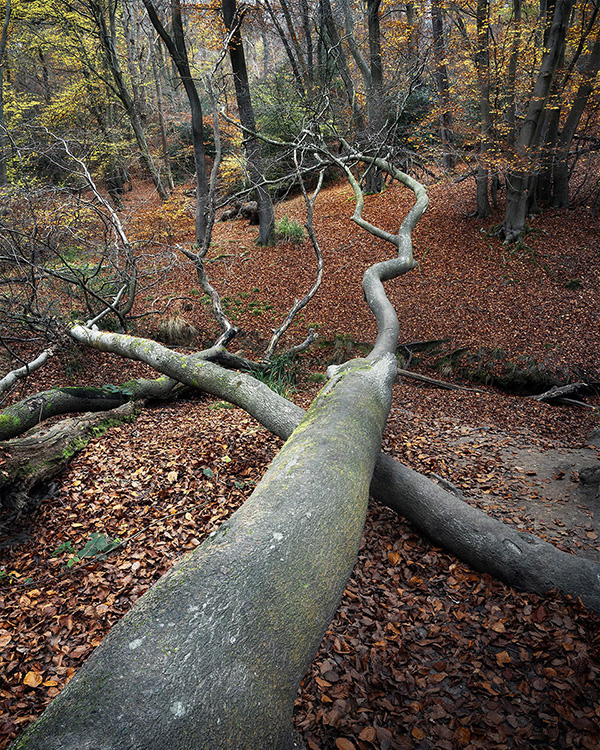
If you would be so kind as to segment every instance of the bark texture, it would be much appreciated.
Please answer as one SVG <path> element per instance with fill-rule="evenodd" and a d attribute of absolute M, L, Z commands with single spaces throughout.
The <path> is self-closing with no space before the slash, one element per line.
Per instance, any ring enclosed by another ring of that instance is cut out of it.
<path fill-rule="evenodd" d="M 291 715 L 297 688 L 337 607 L 358 550 L 366 511 L 370 478 L 390 404 L 390 386 L 395 374 L 395 357 L 386 354 L 374 362 L 352 362 L 325 387 L 250 499 L 220 530 L 160 580 L 119 623 L 38 722 L 14 747 L 50 750 L 136 748 L 180 750 L 218 748 L 290 750 L 293 746 Z"/>
<path fill-rule="evenodd" d="M 241 31 L 240 27 L 241 19 L 238 15 L 236 0 L 222 0 L 222 6 L 224 22 L 230 33 L 229 55 L 234 79 L 238 109 L 241 124 L 245 131 L 245 138 L 244 142 L 248 163 L 248 169 L 251 182 L 254 188 L 258 206 L 259 220 L 259 236 L 256 244 L 269 245 L 273 243 L 275 222 L 272 201 L 264 182 L 259 140 L 256 135 L 256 127 Z"/>
<path fill-rule="evenodd" d="M 134 401 L 144 398 L 164 398 L 169 396 L 178 384 L 169 378 L 162 376 L 155 380 L 141 379 L 128 382 L 118 386 L 109 385 L 101 388 L 89 387 L 73 387 L 55 388 L 32 396 L 4 409 L 0 415 L 0 440 L 9 440 L 24 433 L 50 417 L 78 412 L 101 411 L 113 409 L 130 401 Z"/>
<path fill-rule="evenodd" d="M 251 497 L 221 528 L 151 588 L 109 635 L 67 687 L 14 747 L 62 750 L 134 748 L 140 750 L 186 750 L 193 748 L 251 750 L 262 748 L 289 750 L 297 745 L 292 729 L 292 711 L 299 684 L 337 607 L 355 561 L 363 529 L 371 479 L 392 399 L 392 386 L 395 379 L 397 337 L 390 341 L 388 332 L 398 326 L 395 312 L 385 297 L 382 282 L 413 267 L 412 254 L 401 246 L 398 259 L 374 265 L 365 275 L 365 296 L 385 333 L 369 356 L 338 367 L 276 458 Z M 218 382 L 224 379 L 218 366 L 176 354 L 155 343 L 118 334 L 105 334 L 78 326 L 72 332 L 73 338 L 156 364 L 170 362 L 182 381 L 198 387 L 202 372 Z"/>

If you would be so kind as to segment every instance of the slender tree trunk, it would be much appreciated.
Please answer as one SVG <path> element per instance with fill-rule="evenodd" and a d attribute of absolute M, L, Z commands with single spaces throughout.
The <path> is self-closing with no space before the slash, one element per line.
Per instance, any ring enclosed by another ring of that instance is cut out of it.
<path fill-rule="evenodd" d="M 130 0 L 123 0 L 122 17 L 122 23 L 126 47 L 127 66 L 128 68 L 132 94 L 138 116 L 143 123 L 147 115 L 147 110 L 144 91 L 136 61 L 138 54 L 138 45 L 136 37 L 136 25 Z"/>
<path fill-rule="evenodd" d="M 440 137 L 444 153 L 443 157 L 444 167 L 448 170 L 453 169 L 455 161 L 453 150 L 453 144 L 454 140 L 452 128 L 452 120 L 448 70 L 446 63 L 446 46 L 444 38 L 444 20 L 441 0 L 432 0 L 431 6 L 433 50 L 435 63 L 435 78 L 441 108 L 440 117 Z"/>
<path fill-rule="evenodd" d="M 381 0 L 367 0 L 367 10 L 369 45 L 370 75 L 371 86 L 367 90 L 367 97 L 369 128 L 371 135 L 373 151 L 377 156 L 383 143 L 386 118 L 383 79 L 383 67 L 381 49 L 381 36 L 379 15 Z M 371 164 L 367 172 L 365 183 L 365 188 L 368 193 L 379 193 L 383 188 L 383 176 L 381 171 Z"/>
<path fill-rule="evenodd" d="M 274 215 L 272 201 L 264 182 L 260 152 L 260 145 L 256 134 L 256 127 L 251 97 L 240 25 L 241 20 L 238 16 L 235 0 L 222 0 L 222 8 L 225 25 L 231 34 L 229 52 L 235 85 L 238 110 L 241 124 L 245 130 L 244 139 L 251 181 L 254 187 L 259 213 L 259 236 L 257 242 L 261 245 L 267 245 L 272 244 L 274 236 Z"/>
<path fill-rule="evenodd" d="M 300 0 L 300 4 L 302 16 L 302 21 L 306 53 L 306 62 L 309 86 L 312 90 L 314 83 L 314 58 L 312 34 L 308 0 Z"/>
<path fill-rule="evenodd" d="M 265 4 L 270 15 L 273 23 L 286 52 L 298 90 L 304 95 L 305 93 L 305 83 L 304 78 L 300 70 L 300 66 L 289 40 L 279 20 L 278 15 L 269 0 L 265 0 Z"/>
<path fill-rule="evenodd" d="M 589 98 L 594 88 L 594 83 L 600 67 L 600 32 L 595 41 L 583 74 L 583 77 L 565 123 L 559 136 L 557 151 L 554 163 L 552 205 L 556 207 L 565 207 L 569 205 L 569 167 L 568 163 L 570 147 Z"/>
<path fill-rule="evenodd" d="M 113 4 L 109 2 L 109 26 L 107 26 L 104 13 L 99 3 L 93 0 L 91 7 L 94 15 L 94 19 L 99 29 L 99 36 L 105 59 L 114 81 L 118 94 L 131 124 L 138 146 L 142 160 L 152 179 L 162 201 L 168 200 L 169 195 L 164 186 L 149 150 L 144 129 L 136 108 L 134 100 L 127 87 L 121 68 L 116 46 L 115 8 Z"/>
<path fill-rule="evenodd" d="M 383 82 L 383 70 L 381 50 L 381 38 L 379 12 L 380 6 L 380 0 L 367 0 L 367 12 L 369 47 L 369 63 L 364 57 L 355 38 L 354 29 L 355 25 L 350 0 L 342 0 L 342 8 L 344 16 L 345 37 L 352 55 L 361 73 L 367 100 L 368 126 L 367 132 L 363 136 L 363 150 L 377 155 L 380 148 L 383 144 L 383 132 L 386 120 L 385 101 Z M 380 171 L 370 164 L 365 177 L 365 192 L 370 193 L 380 192 L 383 187 L 383 179 Z"/>
<path fill-rule="evenodd" d="M 507 93 L 506 118 L 508 126 L 507 145 L 510 150 L 514 147 L 516 140 L 516 81 L 520 42 L 521 38 L 521 0 L 513 0 L 513 13 L 511 21 L 511 48 L 507 76 Z"/>
<path fill-rule="evenodd" d="M 184 34 L 180 0 L 171 0 L 172 36 L 168 33 L 161 21 L 152 0 L 142 0 L 146 9 L 151 22 L 164 43 L 176 68 L 186 93 L 191 111 L 192 135 L 196 176 L 196 189 L 197 197 L 195 223 L 196 242 L 201 245 L 205 237 L 207 222 L 206 216 L 209 197 L 209 191 L 206 167 L 204 140 L 203 115 L 201 101 L 190 68 Z"/>
<path fill-rule="evenodd" d="M 4 187 L 7 183 L 7 162 L 9 142 L 6 125 L 4 106 L 4 67 L 6 48 L 8 37 L 8 30 L 11 17 L 11 0 L 6 0 L 5 13 L 0 39 L 0 188 Z"/>
<path fill-rule="evenodd" d="M 163 161 L 167 184 L 170 190 L 174 190 L 174 184 L 171 170 L 169 148 L 164 112 L 164 102 L 160 72 L 157 59 L 156 49 L 153 40 L 149 40 L 151 61 L 156 94 L 156 101 L 163 156 Z"/>
<path fill-rule="evenodd" d="M 481 130 L 481 138 L 476 180 L 477 188 L 477 202 L 476 217 L 481 218 L 486 218 L 492 213 L 488 192 L 488 179 L 489 173 L 487 161 L 489 151 L 491 147 L 491 138 L 492 122 L 490 101 L 489 28 L 489 0 L 477 0 L 477 37 L 478 41 L 477 56 L 477 71 L 479 91 Z"/>
<path fill-rule="evenodd" d="M 322 37 L 328 38 L 328 52 L 331 56 L 344 85 L 348 102 L 351 108 L 354 122 L 356 128 L 359 132 L 365 130 L 365 124 L 361 109 L 356 97 L 356 93 L 341 42 L 334 19 L 331 7 L 330 0 L 320 0 L 319 8 L 322 25 Z"/>

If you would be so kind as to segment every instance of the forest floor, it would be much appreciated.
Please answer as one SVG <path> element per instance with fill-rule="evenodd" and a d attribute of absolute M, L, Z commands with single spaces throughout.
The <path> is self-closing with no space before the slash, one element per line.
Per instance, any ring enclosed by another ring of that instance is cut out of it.
<path fill-rule="evenodd" d="M 543 381 L 549 372 L 563 379 L 600 378 L 600 231 L 586 209 L 547 212 L 534 219 L 526 247 L 508 249 L 486 232 L 500 217 L 482 221 L 469 218 L 471 187 L 441 184 L 430 187 L 431 206 L 413 236 L 419 269 L 387 286 L 400 318 L 402 343 L 440 341 L 435 347 L 415 352 L 409 368 L 462 385 L 477 376 L 479 391 L 445 391 L 405 378 L 398 382 L 382 448 L 418 471 L 445 479 L 461 490 L 466 501 L 521 529 L 530 531 L 574 553 L 600 560 L 600 498 L 596 488 L 581 483 L 580 471 L 600 461 L 589 434 L 599 426 L 597 394 L 585 397 L 595 409 L 548 405 L 485 385 L 520 368 Z M 297 696 L 295 722 L 310 750 L 445 750 L 485 748 L 597 748 L 600 734 L 600 621 L 579 603 L 554 594 L 545 598 L 518 592 L 471 569 L 429 543 L 390 511 L 372 504 L 356 568 L 336 616 Z M 0 748 L 4 748 L 45 708 L 111 627 L 152 583 L 245 500 L 281 444 L 241 410 L 200 394 L 191 400 L 147 407 L 134 422 L 113 427 L 76 456 L 38 512 L 18 529 L 20 545 L 0 544 Z M 288 343 L 299 343 L 313 326 L 320 339 L 300 360 L 290 398 L 306 406 L 318 390 L 326 364 L 363 353 L 375 330 L 363 301 L 359 281 L 366 266 L 391 254 L 389 248 L 350 223 L 354 200 L 348 187 L 332 186 L 319 199 L 315 224 L 325 260 L 324 285 L 290 331 Z M 217 224 L 207 271 L 242 333 L 234 345 L 251 355 L 261 348 L 294 299 L 304 294 L 314 279 L 315 259 L 310 243 L 255 247 L 256 228 L 239 221 Z M 142 190 L 127 196 L 121 216 L 148 256 L 159 264 L 175 243 L 190 243 L 194 209 L 182 193 L 161 207 Z M 214 339 L 215 328 L 188 263 L 171 257 L 172 265 L 159 284 L 140 293 L 139 311 L 182 316 L 200 330 L 198 348 Z M 148 369 L 74 346 L 32 377 L 15 398 L 56 384 L 121 382 Z M 395 186 L 366 200 L 365 217 L 389 230 L 396 230 L 412 198 Z M 106 558 L 70 568 L 66 564 L 95 532 L 123 542 Z M 297 197 L 278 205 L 277 214 L 304 222 L 303 200 Z M 139 318 L 137 333 L 156 335 L 158 316 Z"/>

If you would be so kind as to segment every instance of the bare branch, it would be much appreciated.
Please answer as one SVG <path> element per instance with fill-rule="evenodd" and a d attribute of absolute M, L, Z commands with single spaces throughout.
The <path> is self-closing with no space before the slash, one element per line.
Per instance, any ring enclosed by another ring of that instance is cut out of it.
<path fill-rule="evenodd" d="M 294 150 L 294 159 L 296 170 L 306 205 L 307 215 L 306 227 L 314 249 L 317 260 L 317 273 L 315 281 L 308 293 L 301 300 L 296 300 L 283 323 L 275 330 L 264 355 L 264 360 L 268 362 L 272 357 L 276 347 L 281 337 L 287 330 L 292 323 L 297 313 L 307 305 L 314 296 L 321 284 L 323 271 L 323 257 L 314 231 L 313 220 L 313 211 L 316 199 L 322 187 L 324 174 L 324 170 L 320 170 L 318 182 L 312 197 L 308 196 L 304 182 L 301 176 L 297 150 Z"/>
<path fill-rule="evenodd" d="M 18 380 L 26 378 L 33 372 L 41 367 L 46 363 L 48 359 L 53 353 L 53 349 L 49 348 L 40 353 L 35 359 L 21 367 L 10 372 L 0 380 L 0 395 L 4 393 L 12 387 Z"/>

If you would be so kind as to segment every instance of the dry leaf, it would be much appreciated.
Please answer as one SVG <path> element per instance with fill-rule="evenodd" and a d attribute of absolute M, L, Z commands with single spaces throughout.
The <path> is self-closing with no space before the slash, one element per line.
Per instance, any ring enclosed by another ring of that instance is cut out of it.
<path fill-rule="evenodd" d="M 43 682 L 43 678 L 38 672 L 32 671 L 28 671 L 23 680 L 24 684 L 34 688 L 39 686 Z"/>
<path fill-rule="evenodd" d="M 356 746 L 350 741 L 344 738 L 338 738 L 335 742 L 336 747 L 340 750 L 356 750 Z"/>
<path fill-rule="evenodd" d="M 415 740 L 421 740 L 425 738 L 425 734 L 422 729 L 416 726 L 412 727 L 411 734 Z"/>
<path fill-rule="evenodd" d="M 377 735 L 375 728 L 370 726 L 365 728 L 361 731 L 359 735 L 359 739 L 368 742 L 372 742 L 376 739 Z"/>
<path fill-rule="evenodd" d="M 507 652 L 506 651 L 502 651 L 502 652 L 496 654 L 496 659 L 497 663 L 499 666 L 503 666 L 510 663 L 511 662 L 511 658 Z"/>

